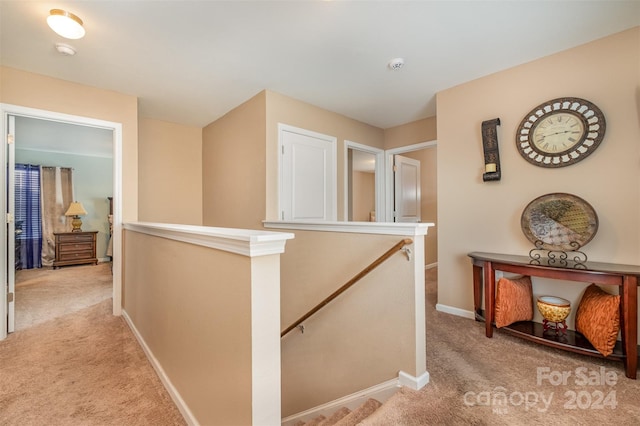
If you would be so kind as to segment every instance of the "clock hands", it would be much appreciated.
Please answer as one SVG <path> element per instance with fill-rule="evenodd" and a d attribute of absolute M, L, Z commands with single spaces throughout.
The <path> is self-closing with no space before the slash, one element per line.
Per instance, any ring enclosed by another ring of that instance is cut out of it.
<path fill-rule="evenodd" d="M 578 131 L 566 130 L 564 131 L 562 131 L 549 134 L 544 134 L 540 135 L 542 139 L 560 134 L 571 133 L 579 133 Z"/>

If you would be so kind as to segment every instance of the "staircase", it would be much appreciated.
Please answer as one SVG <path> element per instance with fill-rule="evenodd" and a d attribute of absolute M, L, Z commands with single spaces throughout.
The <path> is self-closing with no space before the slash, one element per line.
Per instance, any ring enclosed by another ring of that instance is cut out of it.
<path fill-rule="evenodd" d="M 355 426 L 357 425 L 377 410 L 382 404 L 375 399 L 370 398 L 357 408 L 352 411 L 345 407 L 341 408 L 329 417 L 328 418 L 323 415 L 321 415 L 306 422 L 299 421 L 293 426 Z"/>

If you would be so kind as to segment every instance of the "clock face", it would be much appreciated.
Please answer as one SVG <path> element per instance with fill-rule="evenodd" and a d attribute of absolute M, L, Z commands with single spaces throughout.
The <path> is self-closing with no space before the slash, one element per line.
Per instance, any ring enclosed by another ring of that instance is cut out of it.
<path fill-rule="evenodd" d="M 516 145 L 519 152 L 525 159 L 532 164 L 542 167 L 556 168 L 571 165 L 587 157 L 598 147 L 604 136 L 606 125 L 604 116 L 598 107 L 586 100 L 578 98 L 557 98 L 541 104 L 528 113 L 519 125 L 516 137 Z"/>
<path fill-rule="evenodd" d="M 532 135 L 531 140 L 538 150 L 550 154 L 559 154 L 571 150 L 574 146 L 582 141 L 585 135 L 585 127 L 581 117 L 569 112 L 556 112 L 549 115 L 545 118 L 536 122 L 531 131 Z"/>

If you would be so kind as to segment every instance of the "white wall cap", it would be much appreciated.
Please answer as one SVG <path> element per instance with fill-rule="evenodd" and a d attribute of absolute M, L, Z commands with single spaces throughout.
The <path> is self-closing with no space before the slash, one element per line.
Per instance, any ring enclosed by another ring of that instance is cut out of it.
<path fill-rule="evenodd" d="M 203 246 L 252 257 L 283 253 L 286 241 L 294 238 L 294 234 L 290 233 L 243 229 L 214 227 L 191 225 L 142 222 L 123 223 L 123 228 L 127 230 Z"/>
<path fill-rule="evenodd" d="M 265 228 L 318 231 L 352 233 L 415 236 L 427 235 L 428 228 L 436 225 L 433 223 L 404 223 L 370 222 L 319 221 L 295 221 L 291 222 L 283 221 L 263 221 Z"/>

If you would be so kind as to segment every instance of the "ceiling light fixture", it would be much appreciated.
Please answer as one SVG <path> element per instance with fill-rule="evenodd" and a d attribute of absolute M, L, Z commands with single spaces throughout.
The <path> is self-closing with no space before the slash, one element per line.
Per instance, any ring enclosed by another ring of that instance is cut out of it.
<path fill-rule="evenodd" d="M 50 14 L 47 18 L 47 22 L 51 29 L 59 35 L 65 38 L 72 39 L 79 39 L 85 36 L 85 30 L 83 26 L 83 21 L 77 16 L 69 12 L 59 9 L 51 9 Z"/>
<path fill-rule="evenodd" d="M 392 70 L 398 70 L 403 67 L 404 63 L 404 59 L 402 58 L 394 58 L 396 59 L 392 59 L 388 64 L 389 68 Z"/>

